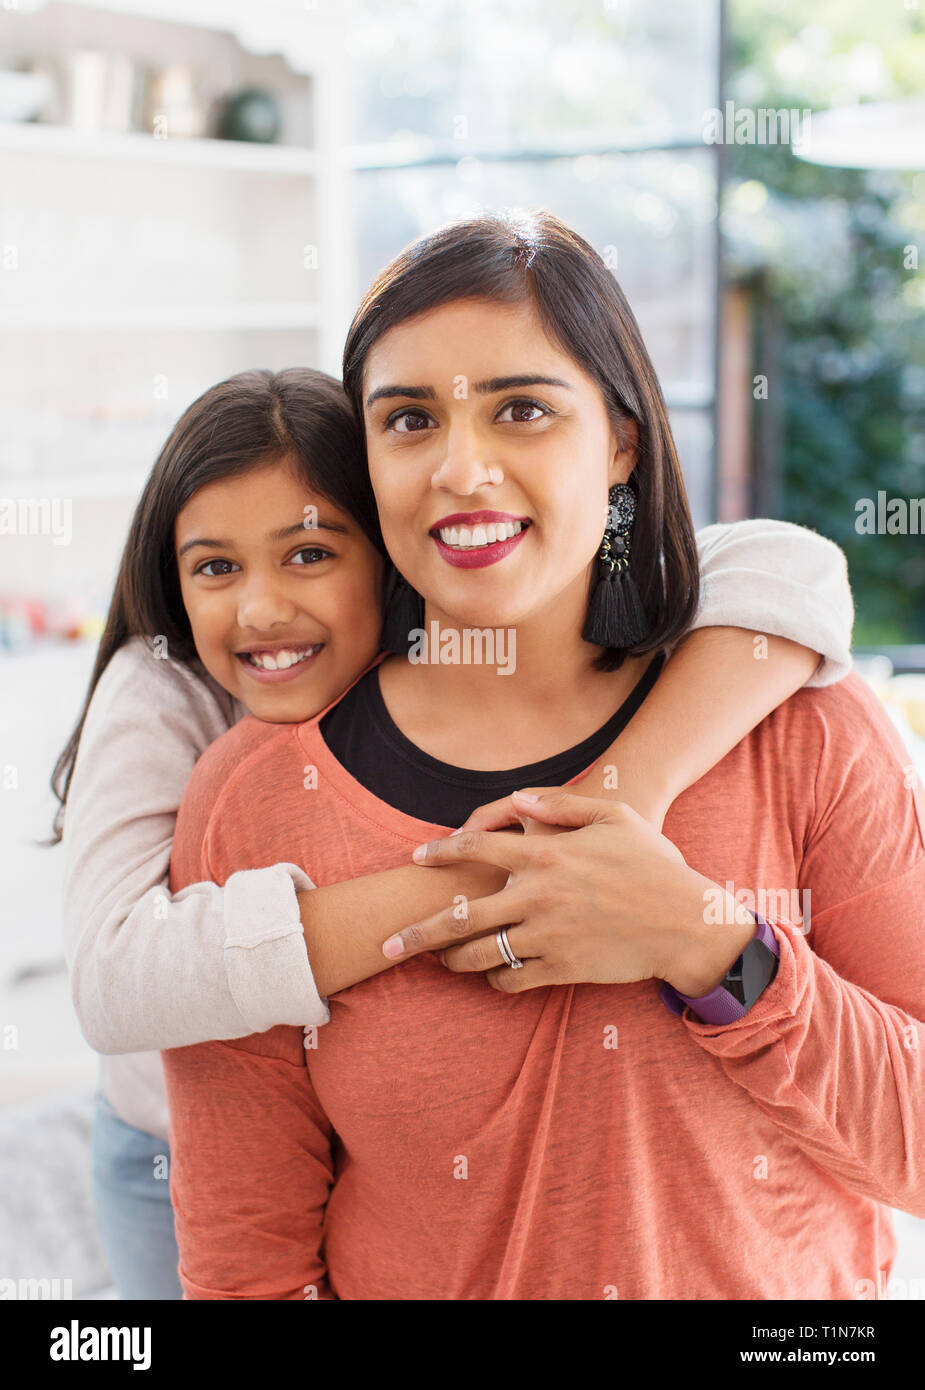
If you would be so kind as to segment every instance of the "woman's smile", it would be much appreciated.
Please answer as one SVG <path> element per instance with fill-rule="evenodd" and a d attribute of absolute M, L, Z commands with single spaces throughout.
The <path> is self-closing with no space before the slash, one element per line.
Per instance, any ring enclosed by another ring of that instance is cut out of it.
<path fill-rule="evenodd" d="M 439 553 L 449 564 L 462 568 L 473 568 L 491 565 L 503 559 L 519 546 L 531 525 L 529 519 L 495 511 L 480 510 L 467 513 L 455 513 L 442 519 L 430 532 Z"/>

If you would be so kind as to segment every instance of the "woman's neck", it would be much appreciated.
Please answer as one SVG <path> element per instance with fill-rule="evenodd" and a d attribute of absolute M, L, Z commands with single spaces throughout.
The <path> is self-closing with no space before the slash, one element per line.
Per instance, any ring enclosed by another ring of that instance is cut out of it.
<path fill-rule="evenodd" d="M 653 657 L 629 658 L 617 672 L 603 673 L 592 668 L 598 650 L 581 639 L 577 614 L 563 611 L 572 605 L 559 604 L 555 613 L 544 614 L 514 628 L 473 630 L 427 606 L 422 638 L 406 657 L 389 657 L 379 668 L 380 689 L 390 716 L 406 737 L 431 756 L 458 766 L 487 770 L 524 765 L 550 757 L 583 741 L 603 725 L 630 694 Z"/>

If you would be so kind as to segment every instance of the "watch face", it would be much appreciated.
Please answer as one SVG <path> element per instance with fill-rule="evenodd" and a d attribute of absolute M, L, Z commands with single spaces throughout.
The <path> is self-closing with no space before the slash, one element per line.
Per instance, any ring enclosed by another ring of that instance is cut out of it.
<path fill-rule="evenodd" d="M 727 975 L 723 982 L 723 988 L 738 1002 L 744 1006 L 746 1001 L 742 977 Z"/>
<path fill-rule="evenodd" d="M 745 953 L 743 951 L 730 967 L 721 983 L 723 990 L 729 994 L 739 1003 L 744 1005 L 745 1001 L 743 989 L 743 965 Z"/>
<path fill-rule="evenodd" d="M 757 999 L 776 974 L 779 959 L 775 953 L 760 940 L 754 939 L 748 945 L 742 955 L 741 981 L 739 987 L 743 991 L 741 996 L 736 995 L 744 1005 L 749 1006 Z"/>

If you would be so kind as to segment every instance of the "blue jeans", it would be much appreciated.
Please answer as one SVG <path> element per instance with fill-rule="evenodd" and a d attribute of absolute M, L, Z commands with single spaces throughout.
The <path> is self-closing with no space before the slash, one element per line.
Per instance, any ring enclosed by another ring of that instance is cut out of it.
<path fill-rule="evenodd" d="M 178 1256 L 168 1176 L 156 1177 L 156 1166 L 169 1172 L 169 1150 L 167 1142 L 124 1123 L 100 1091 L 96 1091 L 91 1142 L 91 1167 L 97 1226 L 118 1298 L 124 1300 L 182 1300 L 182 1289 L 177 1272 Z M 166 1156 L 166 1163 L 156 1163 L 159 1155 Z"/>

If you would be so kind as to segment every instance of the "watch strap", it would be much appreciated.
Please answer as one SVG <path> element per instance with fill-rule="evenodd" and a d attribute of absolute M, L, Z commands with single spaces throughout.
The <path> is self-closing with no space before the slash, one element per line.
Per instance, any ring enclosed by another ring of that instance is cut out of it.
<path fill-rule="evenodd" d="M 677 1016 L 683 1015 L 685 1006 L 690 1005 L 702 1023 L 721 1025 L 740 1019 L 749 1010 L 766 987 L 776 976 L 780 953 L 778 941 L 772 928 L 763 917 L 755 912 L 756 926 L 755 934 L 719 984 L 706 995 L 695 997 L 683 995 L 666 982 L 661 986 L 660 999 Z"/>

